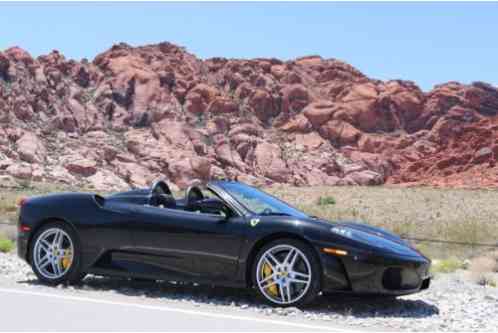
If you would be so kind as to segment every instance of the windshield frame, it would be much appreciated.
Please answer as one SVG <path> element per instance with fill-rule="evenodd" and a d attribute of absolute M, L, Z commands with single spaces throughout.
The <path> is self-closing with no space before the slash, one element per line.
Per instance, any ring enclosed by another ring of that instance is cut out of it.
<path fill-rule="evenodd" d="M 234 181 L 217 181 L 214 185 L 220 188 L 227 194 L 239 205 L 245 209 L 250 215 L 267 216 L 273 216 L 270 214 L 267 215 L 256 212 L 248 207 L 235 196 L 229 186 L 233 184 L 246 187 L 250 190 L 255 191 L 260 193 L 263 197 L 266 196 L 271 199 L 276 201 L 277 203 L 286 207 L 287 212 L 279 212 L 282 213 L 290 213 L 283 215 L 272 215 L 275 216 L 288 216 L 296 218 L 309 218 L 310 216 L 299 209 L 280 199 L 256 187 L 246 184 L 242 182 Z M 263 200 L 261 200 L 270 206 L 273 206 Z"/>

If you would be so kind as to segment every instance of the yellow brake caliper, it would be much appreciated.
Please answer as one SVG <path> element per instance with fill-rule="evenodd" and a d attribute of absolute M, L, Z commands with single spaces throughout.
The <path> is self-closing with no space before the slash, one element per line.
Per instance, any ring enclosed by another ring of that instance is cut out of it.
<path fill-rule="evenodd" d="M 270 265 L 266 263 L 264 263 L 263 268 L 263 277 L 265 278 L 273 274 L 273 271 Z M 268 292 L 273 296 L 278 296 L 278 291 L 277 284 L 270 285 L 272 286 L 267 287 Z"/>
<path fill-rule="evenodd" d="M 71 250 L 67 249 L 69 250 L 64 250 L 64 255 L 62 261 L 62 265 L 64 269 L 64 270 L 71 266 L 72 262 L 72 255 Z"/>

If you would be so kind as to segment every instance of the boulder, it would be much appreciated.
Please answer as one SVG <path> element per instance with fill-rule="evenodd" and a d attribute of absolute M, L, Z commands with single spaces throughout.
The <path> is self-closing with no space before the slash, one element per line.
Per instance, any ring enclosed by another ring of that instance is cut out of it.
<path fill-rule="evenodd" d="M 257 145 L 254 152 L 255 160 L 255 165 L 256 169 L 260 171 L 261 174 L 273 180 L 280 182 L 285 182 L 288 180 L 291 173 L 286 164 L 282 159 L 282 152 L 279 146 L 264 142 Z"/>
<path fill-rule="evenodd" d="M 123 191 L 130 188 L 126 182 L 111 171 L 103 169 L 98 171 L 93 175 L 86 179 L 89 185 L 96 190 L 103 191 Z"/>
<path fill-rule="evenodd" d="M 323 124 L 332 118 L 333 115 L 336 110 L 333 103 L 326 101 L 318 101 L 308 105 L 303 112 L 313 126 L 315 128 L 319 128 Z"/>
<path fill-rule="evenodd" d="M 223 140 L 224 141 L 219 142 L 215 149 L 216 159 L 224 165 L 232 166 L 240 170 L 245 170 L 246 167 L 239 154 L 236 150 L 232 150 L 231 145 L 227 141 Z"/>
<path fill-rule="evenodd" d="M 156 177 L 145 167 L 137 163 L 131 162 L 125 162 L 115 161 L 114 165 L 117 175 L 126 182 L 131 185 L 135 187 L 145 187 L 149 186 Z"/>
<path fill-rule="evenodd" d="M 97 172 L 97 163 L 96 161 L 79 156 L 72 156 L 66 158 L 66 162 L 64 163 L 64 167 L 70 172 L 75 175 L 86 177 L 93 175 Z"/>
<path fill-rule="evenodd" d="M 346 122 L 338 120 L 331 120 L 323 125 L 319 130 L 320 134 L 325 138 L 334 141 L 339 145 L 344 145 L 355 144 L 359 140 L 362 135 L 362 132 L 350 124 Z"/>
<path fill-rule="evenodd" d="M 209 105 L 207 109 L 208 113 L 216 115 L 221 114 L 225 114 L 232 115 L 237 113 L 238 111 L 238 106 L 236 102 L 230 99 L 222 97 L 218 97 L 213 100 Z"/>
<path fill-rule="evenodd" d="M 194 156 L 190 158 L 190 166 L 193 171 L 197 174 L 198 178 L 205 180 L 210 179 L 212 161 L 209 158 L 201 157 Z"/>
<path fill-rule="evenodd" d="M 181 122 L 165 119 L 158 123 L 153 124 L 151 129 L 154 137 L 163 144 L 179 149 L 188 150 L 192 151 L 194 149 L 191 141 L 187 133 L 185 126 Z"/>
<path fill-rule="evenodd" d="M 24 180 L 31 180 L 33 172 L 32 166 L 30 164 L 24 163 L 17 163 L 9 166 L 6 170 L 7 173 L 17 178 Z"/>
<path fill-rule="evenodd" d="M 493 160 L 493 150 L 489 147 L 484 147 L 480 149 L 474 154 L 473 163 L 476 164 L 480 164 L 491 160 L 492 158 Z"/>
<path fill-rule="evenodd" d="M 263 122 L 268 122 L 269 119 L 277 116 L 279 112 L 278 108 L 274 104 L 273 99 L 269 92 L 265 90 L 261 89 L 256 89 L 249 98 L 249 105 L 252 109 L 255 115 Z"/>
<path fill-rule="evenodd" d="M 200 114 L 205 112 L 208 106 L 215 98 L 218 94 L 216 88 L 201 83 L 197 85 L 187 93 L 186 97 L 185 108 L 188 112 L 196 114 Z"/>
<path fill-rule="evenodd" d="M 295 116 L 280 127 L 280 129 L 286 132 L 301 133 L 307 133 L 311 131 L 312 129 L 311 123 L 308 120 L 303 114 L 298 114 Z"/>
<path fill-rule="evenodd" d="M 318 133 L 314 132 L 307 134 L 296 134 L 295 139 L 295 141 L 296 145 L 304 147 L 306 151 L 315 150 L 328 144 L 328 142 L 321 137 Z"/>
<path fill-rule="evenodd" d="M 49 169 L 47 174 L 48 178 L 56 181 L 59 182 L 67 184 L 73 184 L 77 182 L 77 178 L 72 174 L 65 168 L 59 165 L 57 165 L 52 168 Z"/>
<path fill-rule="evenodd" d="M 300 84 L 291 84 L 286 86 L 281 90 L 282 96 L 282 105 L 281 109 L 283 113 L 297 113 L 301 111 L 305 106 L 309 104 L 311 97 L 307 89 L 304 85 Z"/>
<path fill-rule="evenodd" d="M 361 170 L 363 171 L 358 171 L 349 173 L 346 178 L 346 179 L 350 179 L 354 181 L 357 185 L 379 185 L 383 183 L 384 181 L 383 176 L 378 173 L 371 170 Z"/>
<path fill-rule="evenodd" d="M 31 163 L 42 163 L 44 160 L 47 152 L 41 140 L 35 134 L 30 132 L 26 132 L 16 141 L 17 151 L 21 160 Z"/>
<path fill-rule="evenodd" d="M 15 188 L 19 186 L 18 182 L 17 182 L 13 176 L 9 175 L 0 175 L 0 187 L 3 188 Z"/>

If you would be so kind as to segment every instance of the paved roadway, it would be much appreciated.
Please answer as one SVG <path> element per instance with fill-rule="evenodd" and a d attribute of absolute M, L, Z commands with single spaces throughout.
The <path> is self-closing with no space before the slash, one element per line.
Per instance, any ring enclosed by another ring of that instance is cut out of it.
<path fill-rule="evenodd" d="M 352 332 L 352 330 L 322 323 L 305 322 L 290 318 L 285 318 L 276 320 L 270 319 L 264 315 L 249 312 L 245 313 L 238 311 L 217 311 L 213 309 L 200 307 L 190 303 L 169 304 L 165 305 L 145 299 L 143 301 L 131 300 L 123 295 L 113 295 L 94 293 L 70 293 L 54 288 L 43 288 L 27 287 L 18 285 L 0 285 L 0 331 L 217 331 L 307 331 Z"/>

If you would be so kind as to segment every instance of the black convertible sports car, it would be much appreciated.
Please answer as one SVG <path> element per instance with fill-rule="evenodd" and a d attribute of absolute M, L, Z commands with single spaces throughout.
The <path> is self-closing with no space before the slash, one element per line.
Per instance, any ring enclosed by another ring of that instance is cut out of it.
<path fill-rule="evenodd" d="M 214 181 L 202 186 L 192 186 L 186 190 L 185 198 L 175 199 L 165 181 L 158 181 L 149 189 L 139 189 L 103 197 L 97 194 L 81 193 L 63 193 L 25 199 L 21 202 L 18 239 L 18 254 L 31 265 L 38 278 L 47 284 L 76 283 L 88 273 L 170 281 L 186 281 L 236 287 L 253 287 L 262 298 L 271 304 L 282 306 L 297 306 L 310 302 L 321 292 L 344 291 L 393 295 L 409 294 L 428 288 L 430 260 L 394 234 L 367 225 L 342 221 L 329 222 L 307 215 L 272 196 L 245 184 L 232 181 Z"/>

